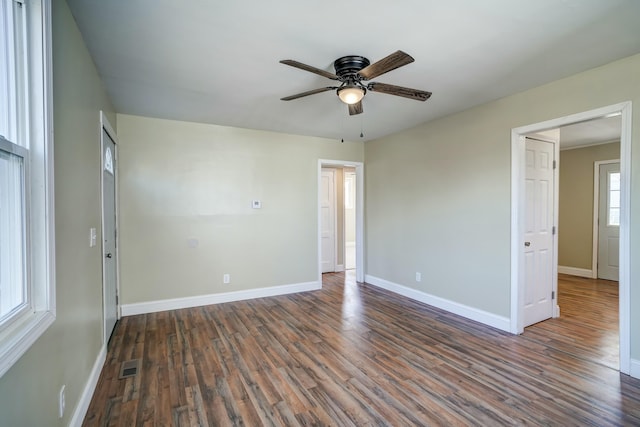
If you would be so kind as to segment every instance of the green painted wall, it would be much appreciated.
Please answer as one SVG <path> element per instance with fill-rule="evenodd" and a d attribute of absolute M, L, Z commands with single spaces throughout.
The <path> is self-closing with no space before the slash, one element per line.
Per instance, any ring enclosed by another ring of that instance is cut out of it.
<path fill-rule="evenodd" d="M 116 118 L 91 58 L 65 2 L 53 0 L 53 65 L 55 185 L 57 318 L 52 326 L 0 380 L 0 425 L 13 427 L 54 426 L 68 425 L 102 345 L 102 278 L 100 246 L 89 248 L 89 229 L 94 226 L 100 231 L 100 109 L 108 111 L 111 124 L 116 126 Z M 58 393 L 62 384 L 66 384 L 66 409 L 64 418 L 58 419 Z"/>
<path fill-rule="evenodd" d="M 211 125 L 139 117 L 118 114 L 120 204 L 121 282 L 122 303 L 127 304 L 228 292 L 274 286 L 316 282 L 318 278 L 317 227 L 318 159 L 363 161 L 364 143 L 339 141 Z M 262 200 L 262 209 L 251 209 L 251 200 Z M 231 284 L 222 284 L 222 277 L 227 272 L 231 277 Z M 189 239 L 197 240 L 197 247 L 189 247 Z"/>

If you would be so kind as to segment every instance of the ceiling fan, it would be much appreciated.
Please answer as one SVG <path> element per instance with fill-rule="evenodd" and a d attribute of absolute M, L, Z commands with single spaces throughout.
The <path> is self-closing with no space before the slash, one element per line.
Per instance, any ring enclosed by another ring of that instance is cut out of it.
<path fill-rule="evenodd" d="M 376 82 L 363 83 L 383 74 L 413 62 L 414 58 L 402 51 L 399 50 L 372 64 L 368 59 L 362 56 L 351 55 L 342 57 L 334 61 L 335 74 L 294 60 L 281 60 L 280 63 L 311 72 L 338 82 L 340 86 L 329 86 L 308 91 L 281 98 L 281 100 L 287 101 L 327 91 L 335 90 L 338 96 L 348 107 L 350 115 L 355 115 L 363 112 L 362 100 L 367 91 L 385 93 L 425 102 L 432 94 L 431 92 Z"/>

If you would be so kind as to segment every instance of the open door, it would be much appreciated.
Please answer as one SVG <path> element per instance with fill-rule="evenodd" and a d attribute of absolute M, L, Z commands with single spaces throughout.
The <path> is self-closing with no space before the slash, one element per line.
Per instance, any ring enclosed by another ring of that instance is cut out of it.
<path fill-rule="evenodd" d="M 103 305 L 104 327 L 104 342 L 107 343 L 115 327 L 118 317 L 118 299 L 117 295 L 118 289 L 118 268 L 116 220 L 116 182 L 117 162 L 115 136 L 106 119 L 103 120 L 101 137 L 102 155 L 102 249 L 103 259 L 102 265 L 103 275 Z"/>
<path fill-rule="evenodd" d="M 555 228 L 554 224 L 555 166 L 555 150 L 554 143 L 527 137 L 525 144 L 525 197 L 524 262 L 525 285 L 524 294 L 524 327 L 553 317 L 554 307 L 554 248 Z"/>
<path fill-rule="evenodd" d="M 321 257 L 322 273 L 332 272 L 336 271 L 336 207 L 335 184 L 335 169 L 323 168 L 321 175 L 320 220 L 321 218 Z"/>

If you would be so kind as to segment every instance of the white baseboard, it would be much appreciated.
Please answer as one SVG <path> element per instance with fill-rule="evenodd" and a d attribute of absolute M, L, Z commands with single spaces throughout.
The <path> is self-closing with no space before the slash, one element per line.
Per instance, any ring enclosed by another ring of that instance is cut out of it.
<path fill-rule="evenodd" d="M 436 296 L 379 278 L 374 276 L 366 275 L 365 282 L 390 291 L 458 315 L 510 333 L 510 322 L 509 318 L 497 315 Z"/>
<path fill-rule="evenodd" d="M 121 307 L 122 316 L 128 316 L 142 314 L 207 305 L 238 301 L 257 298 L 275 296 L 322 289 L 321 282 L 305 282 L 307 283 L 294 284 L 263 288 L 223 293 L 153 301 L 129 304 L 123 304 Z"/>
<path fill-rule="evenodd" d="M 103 367 L 106 360 L 107 351 L 106 346 L 103 345 L 95 361 L 89 377 L 86 383 L 69 424 L 70 427 L 79 427 L 82 425 L 94 393 Z"/>
<path fill-rule="evenodd" d="M 593 271 L 589 269 L 585 269 L 565 266 L 558 266 L 558 273 L 581 277 L 589 278 L 593 278 Z"/>
<path fill-rule="evenodd" d="M 336 265 L 335 268 L 335 272 L 341 272 L 345 271 L 345 269 L 344 265 Z"/>
<path fill-rule="evenodd" d="M 630 370 L 629 374 L 630 376 L 635 378 L 640 379 L 640 360 L 632 359 L 630 361 Z"/>

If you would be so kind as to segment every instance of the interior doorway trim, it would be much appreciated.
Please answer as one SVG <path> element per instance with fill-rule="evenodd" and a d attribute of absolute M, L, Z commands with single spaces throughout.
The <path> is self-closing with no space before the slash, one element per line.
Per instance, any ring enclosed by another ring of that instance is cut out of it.
<path fill-rule="evenodd" d="M 598 279 L 598 262 L 599 228 L 599 208 L 600 186 L 600 165 L 620 163 L 620 159 L 615 159 L 611 160 L 594 161 L 594 185 L 593 198 L 594 196 L 593 205 L 593 224 L 592 247 L 592 279 Z"/>
<path fill-rule="evenodd" d="M 364 216 L 363 212 L 364 204 L 364 164 L 361 162 L 356 162 L 340 160 L 319 159 L 317 169 L 317 199 L 318 207 L 317 212 L 318 216 L 317 223 L 317 251 L 318 257 L 317 261 L 318 275 L 318 283 L 322 285 L 321 236 L 321 199 L 321 176 L 323 167 L 346 167 L 355 168 L 356 174 L 356 280 L 359 282 L 364 282 Z"/>
<path fill-rule="evenodd" d="M 104 236 L 105 230 L 104 207 L 104 182 L 103 177 L 104 165 L 104 144 L 103 129 L 115 144 L 115 149 L 114 156 L 116 160 L 116 165 L 118 165 L 118 141 L 116 133 L 104 112 L 100 111 L 100 175 L 101 225 L 101 234 L 102 268 L 102 283 L 103 305 L 103 343 L 106 345 L 110 337 L 107 331 L 106 320 L 107 322 L 107 313 L 106 278 L 104 264 Z M 119 238 L 117 230 L 119 211 L 118 195 L 119 191 L 118 172 L 117 167 L 114 171 L 115 185 L 115 198 L 116 236 L 115 249 L 116 271 L 116 299 L 117 319 L 121 319 L 121 306 L 119 302 L 120 287 Z"/>
<path fill-rule="evenodd" d="M 512 333 L 519 334 L 524 332 L 522 310 L 524 287 L 524 254 L 522 250 L 524 243 L 524 209 L 525 135 L 561 127 L 567 125 L 615 115 L 621 115 L 620 166 L 621 178 L 620 256 L 619 306 L 620 332 L 620 372 L 630 374 L 630 302 L 629 298 L 630 252 L 629 243 L 630 207 L 631 139 L 632 104 L 629 100 L 621 103 L 538 123 L 512 129 L 511 134 L 511 296 L 510 329 Z"/>

